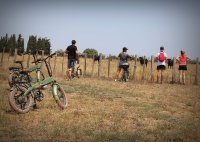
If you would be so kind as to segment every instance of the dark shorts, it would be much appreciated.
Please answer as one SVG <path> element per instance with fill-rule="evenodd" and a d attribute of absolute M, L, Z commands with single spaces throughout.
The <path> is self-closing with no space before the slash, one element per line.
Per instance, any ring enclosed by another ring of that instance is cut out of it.
<path fill-rule="evenodd" d="M 179 65 L 179 70 L 185 70 L 186 71 L 187 70 L 187 66 L 185 65 Z"/>
<path fill-rule="evenodd" d="M 157 70 L 165 70 L 166 66 L 165 68 L 165 65 L 158 65 L 157 68 Z"/>
<path fill-rule="evenodd" d="M 76 60 L 74 59 L 68 59 L 68 68 L 74 68 L 75 66 Z"/>
<path fill-rule="evenodd" d="M 120 68 L 126 69 L 125 70 L 129 68 L 129 65 L 119 65 L 119 69 Z"/>

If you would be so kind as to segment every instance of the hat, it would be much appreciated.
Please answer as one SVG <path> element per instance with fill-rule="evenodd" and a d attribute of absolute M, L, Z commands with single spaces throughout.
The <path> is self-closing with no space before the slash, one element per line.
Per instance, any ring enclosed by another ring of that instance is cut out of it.
<path fill-rule="evenodd" d="M 123 46 L 123 51 L 125 51 L 129 49 L 125 47 L 124 48 Z"/>

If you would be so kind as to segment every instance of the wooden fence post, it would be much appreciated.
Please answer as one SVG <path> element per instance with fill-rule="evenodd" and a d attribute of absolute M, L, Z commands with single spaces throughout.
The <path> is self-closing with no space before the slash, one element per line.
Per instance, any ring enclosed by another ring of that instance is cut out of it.
<path fill-rule="evenodd" d="M 55 75 L 56 77 L 56 70 L 57 58 L 57 51 L 54 59 L 54 67 L 53 72 Z"/>
<path fill-rule="evenodd" d="M 146 57 L 144 55 L 143 59 L 144 63 L 143 64 L 143 71 L 142 76 L 142 80 L 146 79 L 145 78 L 144 75 L 145 77 L 145 59 Z"/>
<path fill-rule="evenodd" d="M 11 47 L 9 50 L 8 61 L 9 61 L 11 54 Z"/>
<path fill-rule="evenodd" d="M 171 82 L 172 84 L 176 82 L 176 59 L 177 58 L 173 57 L 173 63 L 172 76 L 172 81 Z"/>
<path fill-rule="evenodd" d="M 17 53 L 18 49 L 16 47 L 15 50 L 13 62 L 13 67 L 16 61 Z"/>
<path fill-rule="evenodd" d="M 198 85 L 198 68 L 199 62 L 199 58 L 197 56 L 196 61 L 196 70 L 195 81 L 195 85 Z"/>
<path fill-rule="evenodd" d="M 102 78 L 101 77 L 101 65 L 102 57 L 102 53 L 99 54 L 100 57 L 98 65 L 98 79 Z"/>
<path fill-rule="evenodd" d="M 109 53 L 108 62 L 108 78 L 110 78 L 110 65 L 111 55 Z"/>
<path fill-rule="evenodd" d="M 25 50 L 22 54 L 22 60 L 24 63 Z"/>
<path fill-rule="evenodd" d="M 5 45 L 3 48 L 3 50 L 1 60 L 1 66 L 3 66 L 3 61 L 5 49 Z"/>
<path fill-rule="evenodd" d="M 30 60 L 31 50 L 29 50 L 27 62 L 27 68 L 29 68 L 29 64 Z"/>
<path fill-rule="evenodd" d="M 42 50 L 41 60 L 42 59 L 44 59 L 44 50 Z M 41 62 L 41 71 L 43 67 L 43 62 Z"/>
<path fill-rule="evenodd" d="M 36 56 L 35 54 L 36 57 L 36 61 L 38 58 L 38 50 L 36 50 Z"/>
<path fill-rule="evenodd" d="M 87 54 L 85 52 L 84 59 L 85 59 L 84 62 L 84 76 L 86 76 L 86 68 L 87 60 L 86 62 L 87 58 Z"/>
<path fill-rule="evenodd" d="M 62 73 L 63 75 L 64 67 L 64 61 L 65 53 L 63 52 L 62 65 Z"/>
<path fill-rule="evenodd" d="M 151 82 L 155 81 L 154 80 L 153 71 L 153 66 L 154 56 L 152 54 L 151 59 Z"/>
<path fill-rule="evenodd" d="M 137 55 L 135 55 L 135 60 L 133 73 L 133 79 L 136 80 L 136 75 L 137 63 Z"/>
<path fill-rule="evenodd" d="M 95 56 L 94 54 L 93 56 L 92 60 L 93 58 L 92 65 L 92 77 L 94 77 L 94 71 L 95 59 L 94 60 Z"/>
<path fill-rule="evenodd" d="M 52 58 L 48 58 L 48 62 L 50 65 L 50 59 Z M 49 55 L 53 54 L 52 53 L 52 50 L 51 49 Z"/>

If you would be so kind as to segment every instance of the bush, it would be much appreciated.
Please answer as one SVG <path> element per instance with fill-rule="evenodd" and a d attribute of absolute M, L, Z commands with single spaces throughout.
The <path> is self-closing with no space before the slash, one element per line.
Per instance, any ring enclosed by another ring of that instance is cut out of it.
<path fill-rule="evenodd" d="M 95 49 L 94 49 L 90 48 L 92 49 L 88 48 L 86 49 L 82 52 L 87 54 L 87 57 L 93 57 L 93 55 L 98 55 L 98 51 Z"/>
<path fill-rule="evenodd" d="M 64 51 L 61 49 L 60 49 L 55 52 L 57 52 L 57 56 L 63 56 L 64 55 Z"/>

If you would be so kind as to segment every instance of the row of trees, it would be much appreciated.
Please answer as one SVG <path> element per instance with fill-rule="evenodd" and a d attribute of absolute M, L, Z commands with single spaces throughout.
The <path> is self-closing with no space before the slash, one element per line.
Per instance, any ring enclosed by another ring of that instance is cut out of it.
<path fill-rule="evenodd" d="M 0 52 L 3 52 L 4 49 L 4 52 L 10 52 L 12 56 L 13 54 L 14 56 L 14 51 L 16 47 L 20 53 L 21 53 L 25 52 L 24 43 L 24 39 L 20 33 L 16 39 L 16 34 L 13 34 L 9 37 L 7 33 L 6 35 L 1 37 L 0 40 Z M 42 50 L 44 50 L 45 55 L 46 54 L 50 54 L 50 48 L 51 46 L 50 39 L 44 38 L 40 38 L 42 37 L 37 38 L 37 36 L 30 35 L 28 40 L 26 52 L 27 51 L 31 50 L 34 54 L 37 49 Z"/>
<path fill-rule="evenodd" d="M 15 34 L 14 34 L 9 37 L 8 38 L 8 34 L 4 35 L 6 36 L 0 38 L 0 51 L 1 53 L 4 49 L 4 52 L 11 52 L 11 55 L 15 54 L 14 53 L 15 48 L 19 49 L 17 50 L 23 52 L 24 52 L 24 39 L 23 39 L 21 34 L 18 35 L 18 37 L 17 39 Z"/>
<path fill-rule="evenodd" d="M 36 51 L 37 50 L 44 50 L 44 54 L 49 55 L 51 50 L 50 46 L 51 47 L 50 39 L 44 38 L 38 38 L 37 40 L 37 36 L 35 36 L 31 35 L 30 37 L 29 35 L 29 40 L 28 40 L 26 52 L 27 51 L 31 50 L 34 54 Z"/>

